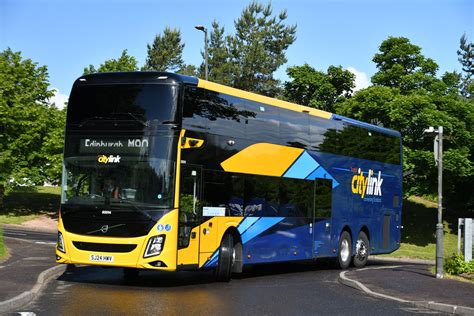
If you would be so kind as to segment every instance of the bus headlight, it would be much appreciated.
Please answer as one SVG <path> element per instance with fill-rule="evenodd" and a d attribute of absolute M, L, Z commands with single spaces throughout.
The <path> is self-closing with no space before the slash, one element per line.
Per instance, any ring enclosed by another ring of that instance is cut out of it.
<path fill-rule="evenodd" d="M 64 253 L 66 252 L 65 250 L 64 241 L 62 233 L 58 231 L 57 242 L 57 249 L 62 252 Z"/>
<path fill-rule="evenodd" d="M 152 256 L 156 256 L 160 254 L 163 248 L 165 240 L 165 235 L 157 235 L 159 236 L 154 236 L 150 238 L 147 245 L 146 250 L 144 254 L 144 258 L 150 257 Z"/>

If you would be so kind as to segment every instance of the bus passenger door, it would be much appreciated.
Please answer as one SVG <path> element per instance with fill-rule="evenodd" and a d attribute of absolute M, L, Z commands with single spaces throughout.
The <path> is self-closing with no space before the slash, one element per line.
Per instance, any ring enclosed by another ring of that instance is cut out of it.
<path fill-rule="evenodd" d="M 202 170 L 201 166 L 188 164 L 181 164 L 180 191 L 179 227 L 178 244 L 178 268 L 186 266 L 193 266 L 197 267 L 199 262 L 199 226 L 201 222 L 201 213 L 199 209 L 201 194 L 201 186 Z"/>
<path fill-rule="evenodd" d="M 315 203 L 313 221 L 313 257 L 328 257 L 331 253 L 331 240 L 332 210 L 332 180 L 316 178 L 315 183 Z"/>

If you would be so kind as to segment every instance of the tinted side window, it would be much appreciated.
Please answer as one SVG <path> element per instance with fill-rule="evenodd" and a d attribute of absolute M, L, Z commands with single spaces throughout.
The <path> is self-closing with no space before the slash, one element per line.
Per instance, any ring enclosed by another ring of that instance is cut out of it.
<path fill-rule="evenodd" d="M 280 143 L 279 127 L 280 125 L 279 108 L 250 101 L 246 101 L 246 108 L 249 114 L 245 119 L 247 135 L 247 138 L 257 140 L 257 139 L 261 142 Z"/>
<path fill-rule="evenodd" d="M 374 131 L 347 124 L 341 124 L 338 130 L 338 152 L 342 155 L 377 161 L 395 164 L 400 164 L 400 147 L 399 138 L 384 134 Z"/>
<path fill-rule="evenodd" d="M 183 127 L 195 130 L 202 130 L 213 134 L 222 135 L 226 135 L 239 138 L 245 137 L 245 125 L 242 119 L 246 114 L 243 104 L 236 102 L 236 98 L 215 92 L 193 87 L 187 87 L 185 93 L 183 111 Z"/>
<path fill-rule="evenodd" d="M 279 177 L 275 177 L 252 175 L 245 175 L 244 196 L 244 216 L 271 217 L 280 216 L 279 211 L 279 185 L 280 179 Z"/>
<path fill-rule="evenodd" d="M 314 181 L 286 178 L 281 178 L 280 193 L 280 198 L 281 216 L 298 217 L 303 217 L 310 218 L 313 216 L 314 200 Z"/>
<path fill-rule="evenodd" d="M 310 150 L 323 151 L 323 152 L 334 153 L 336 152 L 337 137 L 336 134 L 336 127 L 334 121 L 329 120 L 313 116 L 309 116 L 310 134 Z"/>
<path fill-rule="evenodd" d="M 324 179 L 316 179 L 315 194 L 315 218 L 327 218 L 331 217 L 332 203 L 332 180 Z"/>
<path fill-rule="evenodd" d="M 296 112 L 284 109 L 280 109 L 280 138 L 282 143 L 288 146 L 296 147 L 301 148 L 307 148 L 310 142 L 309 139 L 309 115 L 305 113 Z"/>
<path fill-rule="evenodd" d="M 227 216 L 275 217 L 304 217 L 311 218 L 314 206 L 314 196 L 315 190 L 314 181 L 297 179 L 274 177 L 246 174 L 229 173 L 215 170 L 203 170 L 203 196 L 199 206 L 225 207 Z M 321 208 L 327 209 L 327 202 L 321 203 Z"/>

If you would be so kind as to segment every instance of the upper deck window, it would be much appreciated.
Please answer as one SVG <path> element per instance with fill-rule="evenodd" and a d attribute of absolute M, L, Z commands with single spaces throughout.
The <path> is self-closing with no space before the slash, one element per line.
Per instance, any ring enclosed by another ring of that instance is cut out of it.
<path fill-rule="evenodd" d="M 81 127 L 91 125 L 100 125 L 106 122 L 112 123 L 121 122 L 129 122 L 140 125 L 148 125 L 151 123 L 160 123 L 175 122 L 177 113 L 176 109 L 178 96 L 178 87 L 173 85 L 163 84 L 106 84 L 102 85 L 85 85 L 75 87 L 72 92 L 68 107 L 67 124 Z"/>

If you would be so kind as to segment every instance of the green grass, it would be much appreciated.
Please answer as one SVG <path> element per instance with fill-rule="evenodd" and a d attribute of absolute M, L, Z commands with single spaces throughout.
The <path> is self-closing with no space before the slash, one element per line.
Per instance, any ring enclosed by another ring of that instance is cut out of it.
<path fill-rule="evenodd" d="M 435 260 L 436 244 L 435 232 L 437 219 L 437 204 L 422 197 L 411 196 L 404 201 L 402 216 L 402 225 L 405 227 L 402 230 L 402 242 L 399 250 L 386 256 L 393 257 L 404 257 Z M 444 232 L 444 257 L 447 258 L 457 251 L 457 235 L 453 232 L 455 231 L 454 220 L 449 217 L 449 213 L 445 211 Z"/>
<path fill-rule="evenodd" d="M 0 228 L 0 263 L 2 260 L 6 255 L 6 251 L 3 239 L 3 231 L 1 227 Z"/>
<path fill-rule="evenodd" d="M 20 224 L 26 221 L 36 218 L 40 215 L 45 214 L 52 217 L 56 217 L 57 215 L 60 203 L 60 187 L 40 187 L 24 189 L 19 189 L 9 194 L 4 200 L 4 208 L 0 210 L 0 224 Z"/>

